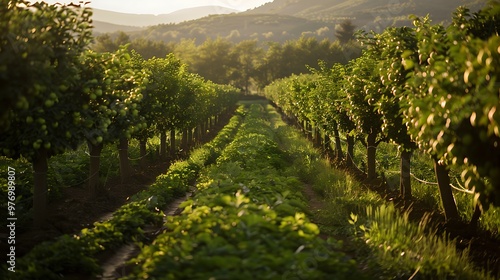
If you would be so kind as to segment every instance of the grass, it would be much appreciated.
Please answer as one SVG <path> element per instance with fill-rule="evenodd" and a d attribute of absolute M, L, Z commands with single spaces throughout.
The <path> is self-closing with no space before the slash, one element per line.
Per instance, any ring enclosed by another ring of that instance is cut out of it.
<path fill-rule="evenodd" d="M 458 251 L 454 241 L 436 234 L 429 225 L 428 219 L 424 217 L 418 224 L 410 222 L 407 213 L 399 213 L 393 204 L 383 204 L 377 207 L 367 206 L 365 217 L 360 222 L 357 215 L 352 215 L 350 221 L 357 229 L 357 238 L 369 246 L 375 258 L 372 265 L 376 264 L 375 269 L 383 268 L 381 278 L 391 278 L 395 276 L 399 279 L 411 279 L 417 276 L 424 279 L 493 279 L 484 272 L 476 269 L 468 257 L 468 250 Z"/>
<path fill-rule="evenodd" d="M 327 161 L 320 157 L 318 151 L 297 131 L 289 127 L 278 126 L 278 134 L 284 135 L 282 143 L 290 153 L 296 155 L 294 159 L 297 166 L 294 171 L 302 180 L 310 184 L 324 199 L 324 208 L 316 212 L 312 220 L 320 226 L 321 233 L 345 240 L 343 250 L 356 260 L 360 268 L 373 279 L 493 279 L 487 273 L 474 267 L 467 250 L 458 251 L 454 240 L 436 234 L 436 230 L 429 224 L 427 217 L 416 223 L 409 220 L 407 213 L 399 213 L 395 206 L 381 198 L 379 194 L 369 190 L 344 171 L 333 169 Z M 391 188 L 396 191 L 399 187 L 398 158 L 396 148 L 392 145 L 382 143 L 379 148 L 377 162 L 380 170 L 384 172 Z M 436 206 L 440 203 L 437 186 L 429 185 L 413 180 L 414 196 Z M 416 177 L 431 181 L 434 175 L 430 160 L 423 155 L 415 155 L 413 172 Z M 364 160 L 365 148 L 357 143 L 355 151 L 355 163 L 362 169 Z M 457 197 L 460 207 L 465 207 L 460 202 L 466 200 L 459 195 Z M 483 216 L 485 220 L 491 210 Z M 483 220 L 482 226 L 486 227 Z"/>
<path fill-rule="evenodd" d="M 384 279 L 407 279 L 418 274 L 418 279 L 447 279 L 451 277 L 455 279 L 489 279 L 486 273 L 474 268 L 466 250 L 462 252 L 457 251 L 454 241 L 437 236 L 425 217 L 420 223 L 409 222 L 408 213 L 399 213 L 392 204 L 382 200 L 378 194 L 368 190 L 348 175 L 340 171 L 332 170 L 325 164 L 320 173 L 327 172 L 335 175 L 320 175 L 315 183 L 316 188 L 322 188 L 325 200 L 325 208 L 317 214 L 315 218 L 321 225 L 321 230 L 330 234 L 343 237 L 351 242 L 344 250 L 351 251 L 356 260 L 365 268 L 365 272 L 373 278 Z"/>

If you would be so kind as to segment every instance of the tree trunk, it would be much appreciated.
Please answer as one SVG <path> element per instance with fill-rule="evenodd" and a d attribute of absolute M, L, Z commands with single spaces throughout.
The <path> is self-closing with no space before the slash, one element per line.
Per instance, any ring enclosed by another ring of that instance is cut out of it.
<path fill-rule="evenodd" d="M 405 151 L 403 150 L 401 155 L 400 168 L 400 193 L 404 200 L 410 199 L 412 197 L 411 188 L 411 179 L 410 175 L 411 165 L 410 166 L 412 152 L 410 151 Z"/>
<path fill-rule="evenodd" d="M 208 134 L 210 132 L 211 128 L 211 118 L 209 118 L 206 120 L 206 126 L 205 124 L 206 131 L 204 131 Z"/>
<path fill-rule="evenodd" d="M 188 149 L 188 129 L 183 129 L 182 133 L 181 144 L 182 153 L 186 153 Z"/>
<path fill-rule="evenodd" d="M 187 131 L 188 133 L 187 138 L 188 136 L 187 143 L 188 141 L 187 145 L 189 151 L 190 149 L 190 148 L 194 146 L 193 135 L 193 129 L 191 128 Z"/>
<path fill-rule="evenodd" d="M 130 163 L 128 157 L 128 139 L 127 139 L 123 137 L 119 140 L 118 148 L 119 152 L 120 172 L 122 184 L 126 181 L 128 177 L 132 175 L 133 171 L 130 165 Z"/>
<path fill-rule="evenodd" d="M 451 189 L 450 182 L 449 173 L 446 166 L 439 164 L 438 158 L 434 158 L 434 167 L 437 180 L 445 214 L 447 221 L 459 221 L 459 216 L 455 200 Z"/>
<path fill-rule="evenodd" d="M 175 129 L 172 129 L 170 132 L 170 155 L 175 158 L 176 154 L 176 134 Z"/>
<path fill-rule="evenodd" d="M 342 149 L 341 142 L 341 141 L 338 128 L 338 124 L 339 123 L 335 122 L 333 124 L 333 129 L 335 141 L 335 151 L 336 159 L 339 163 L 344 157 Z M 353 144 L 352 147 L 353 149 Z"/>
<path fill-rule="evenodd" d="M 100 181 L 100 177 L 99 173 L 100 169 L 100 160 L 101 154 L 103 147 L 102 143 L 95 145 L 93 145 L 89 140 L 88 145 L 90 156 L 90 166 L 89 175 L 88 190 L 91 197 L 95 197 L 98 192 Z"/>
<path fill-rule="evenodd" d="M 477 230 L 479 218 L 481 217 L 482 213 L 480 205 L 480 204 L 479 200 L 476 204 L 474 213 L 473 214 L 469 225 L 471 229 L 471 230 L 475 231 Z"/>
<path fill-rule="evenodd" d="M 313 133 L 312 124 L 308 121 L 306 121 L 306 128 L 307 138 L 310 140 L 308 141 L 313 141 Z"/>
<path fill-rule="evenodd" d="M 367 179 L 370 180 L 376 179 L 377 176 L 376 171 L 376 151 L 377 147 L 376 138 L 377 134 L 375 133 L 369 133 L 367 139 Z"/>
<path fill-rule="evenodd" d="M 48 158 L 47 152 L 43 147 L 37 152 L 33 161 L 34 177 L 34 184 L 33 207 L 33 224 L 35 228 L 41 228 L 45 223 L 46 219 L 47 197 L 48 188 L 47 185 Z"/>
<path fill-rule="evenodd" d="M 202 130 L 201 125 L 198 125 L 195 130 L 195 134 L 196 142 L 200 144 L 203 140 L 202 139 Z"/>
<path fill-rule="evenodd" d="M 347 150 L 346 161 L 346 165 L 347 167 L 351 167 L 354 166 L 354 148 L 355 140 L 353 136 L 348 135 L 346 136 L 347 144 Z M 336 141 L 337 143 L 337 140 Z"/>
<path fill-rule="evenodd" d="M 147 166 L 147 157 L 146 159 L 147 153 L 147 139 L 142 139 L 139 141 L 140 151 L 140 164 L 142 169 L 145 169 Z"/>
<path fill-rule="evenodd" d="M 167 140 L 166 131 L 162 130 L 161 134 L 160 135 L 160 157 L 165 160 L 167 152 Z"/>
<path fill-rule="evenodd" d="M 332 155 L 331 139 L 328 133 L 326 132 L 328 131 L 326 127 L 327 126 L 323 126 L 324 136 L 323 148 L 325 152 L 329 157 L 331 159 L 335 158 L 334 157 L 333 153 Z"/>
<path fill-rule="evenodd" d="M 317 147 L 321 147 L 322 145 L 322 140 L 321 131 L 319 127 L 319 126 L 316 125 L 314 128 L 314 135 L 315 143 Z"/>
<path fill-rule="evenodd" d="M 202 135 L 205 140 L 207 132 L 208 129 L 207 124 L 207 120 L 205 120 L 201 122 L 201 129 Z"/>

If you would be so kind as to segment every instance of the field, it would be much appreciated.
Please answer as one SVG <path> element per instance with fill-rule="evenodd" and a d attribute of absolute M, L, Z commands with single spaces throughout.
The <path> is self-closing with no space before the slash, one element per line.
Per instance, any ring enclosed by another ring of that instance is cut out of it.
<path fill-rule="evenodd" d="M 186 51 L 179 57 L 171 51 L 158 56 L 152 54 L 168 50 L 166 44 L 138 40 L 131 45 L 126 34 L 92 38 L 92 9 L 86 6 L 53 4 L 15 0 L 0 3 L 0 152 L 0 217 L 6 223 L 0 232 L 1 279 L 498 279 L 500 275 L 500 89 L 500 3 L 491 1 L 476 13 L 464 7 L 457 8 L 446 26 L 424 17 L 410 16 L 414 27 L 391 27 L 378 32 L 358 32 L 348 19 L 335 31 L 340 39 L 332 43 L 304 37 L 294 42 L 270 43 L 265 53 L 254 40 L 235 45 L 221 39 L 206 41 L 198 46 L 185 40 L 174 49 Z M 150 53 L 146 57 L 134 48 L 138 43 Z"/>
<path fill-rule="evenodd" d="M 300 131 L 285 124 L 276 110 L 265 101 L 243 101 L 229 122 L 213 140 L 193 150 L 187 158 L 176 162 L 148 188 L 134 196 L 107 220 L 83 229 L 76 235 L 68 234 L 37 246 L 19 261 L 17 279 L 57 279 L 61 276 L 70 277 L 88 277 L 105 272 L 119 273 L 120 279 L 209 279 L 248 279 L 254 277 L 265 279 L 352 279 L 353 275 L 358 279 L 392 279 L 396 274 L 399 279 L 417 275 L 424 278 L 444 278 L 454 275 L 464 279 L 490 279 L 481 267 L 474 265 L 468 250 L 457 250 L 458 241 L 446 238 L 432 226 L 428 216 L 417 222 L 399 208 L 344 171 L 332 168 L 330 164 Z M 176 197 L 185 197 L 174 215 L 164 214 Z M 109 260 L 123 254 L 125 246 L 133 247 L 121 262 L 110 267 Z M 43 258 L 55 251 L 59 253 L 49 258 Z"/>

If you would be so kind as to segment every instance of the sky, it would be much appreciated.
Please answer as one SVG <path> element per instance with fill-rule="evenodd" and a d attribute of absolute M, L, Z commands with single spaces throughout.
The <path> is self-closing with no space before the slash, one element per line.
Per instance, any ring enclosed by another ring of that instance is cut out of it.
<path fill-rule="evenodd" d="M 89 6 L 94 8 L 126 13 L 145 14 L 163 14 L 187 8 L 202 6 L 221 6 L 243 11 L 256 7 L 268 2 L 272 2 L 272 0 L 165 0 L 139 0 L 141 1 L 133 0 L 86 0 L 91 2 Z M 51 5 L 57 2 L 67 4 L 72 2 L 77 4 L 80 0 L 59 0 L 61 1 L 53 0 L 43 0 Z"/>

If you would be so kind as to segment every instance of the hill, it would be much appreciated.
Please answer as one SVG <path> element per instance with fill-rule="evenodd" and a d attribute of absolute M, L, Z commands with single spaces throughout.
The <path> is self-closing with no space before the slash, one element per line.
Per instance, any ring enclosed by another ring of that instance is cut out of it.
<path fill-rule="evenodd" d="M 207 16 L 213 14 L 228 14 L 238 12 L 238 10 L 231 9 L 219 6 L 203 6 L 205 7 L 200 7 L 184 9 L 170 13 L 157 15 L 147 14 L 136 14 L 122 13 L 97 9 L 93 9 L 93 20 L 117 25 L 131 26 L 142 27 L 161 24 L 172 23 L 177 23 Z"/>
<path fill-rule="evenodd" d="M 120 31 L 127 32 L 143 30 L 145 28 L 141 27 L 133 26 L 119 25 L 101 21 L 95 20 L 93 20 L 94 32 L 95 36 L 96 35 L 103 33 L 111 33 Z"/>
<path fill-rule="evenodd" d="M 293 16 L 283 15 L 261 14 L 243 14 L 220 15 L 214 15 L 191 21 L 174 24 L 167 24 L 150 27 L 143 31 L 134 32 L 130 32 L 131 38 L 143 37 L 166 41 L 179 41 L 182 39 L 195 39 L 198 44 L 209 38 L 213 38 L 222 37 L 234 42 L 250 39 L 256 39 L 260 41 L 269 41 L 282 42 L 291 39 L 295 39 L 303 35 L 311 35 L 320 38 L 332 38 L 334 33 L 333 30 L 334 26 L 332 22 L 319 21 L 315 21 Z"/>
<path fill-rule="evenodd" d="M 431 19 L 436 23 L 449 21 L 453 11 L 459 6 L 465 5 L 475 11 L 484 6 L 487 0 L 406 0 L 398 1 L 376 0 L 274 0 L 274 1 L 243 13 L 248 14 L 273 14 L 288 15 L 310 19 L 336 21 L 343 19 L 349 18 L 359 27 L 366 30 L 375 30 L 382 29 L 391 25 L 399 26 L 404 25 L 409 25 L 408 15 L 413 14 L 420 16 L 430 15 Z"/>
<path fill-rule="evenodd" d="M 466 5 L 473 11 L 479 10 L 485 4 L 487 0 L 403 0 L 399 1 L 377 0 L 276 0 L 251 10 L 239 13 L 206 16 L 195 20 L 186 21 L 175 24 L 163 24 L 151 26 L 141 31 L 128 31 L 131 38 L 143 37 L 152 40 L 175 42 L 185 39 L 195 39 L 198 44 L 210 38 L 224 37 L 234 42 L 250 39 L 256 39 L 260 41 L 269 41 L 282 42 L 299 38 L 304 35 L 317 37 L 319 39 L 327 38 L 334 39 L 335 30 L 339 23 L 349 18 L 358 29 L 381 31 L 389 26 L 397 26 L 412 25 L 408 17 L 411 14 L 422 16 L 429 14 L 434 23 L 449 22 L 453 12 L 459 5 Z M 193 11 L 192 17 L 199 14 L 194 13 L 197 9 L 181 10 L 176 13 L 180 18 L 186 18 L 187 14 Z M 132 20 L 118 24 L 132 25 Z M 153 16 L 155 20 L 163 16 Z M 170 19 L 176 18 L 170 14 Z M 206 8 L 198 8 L 204 10 L 206 14 Z"/>

